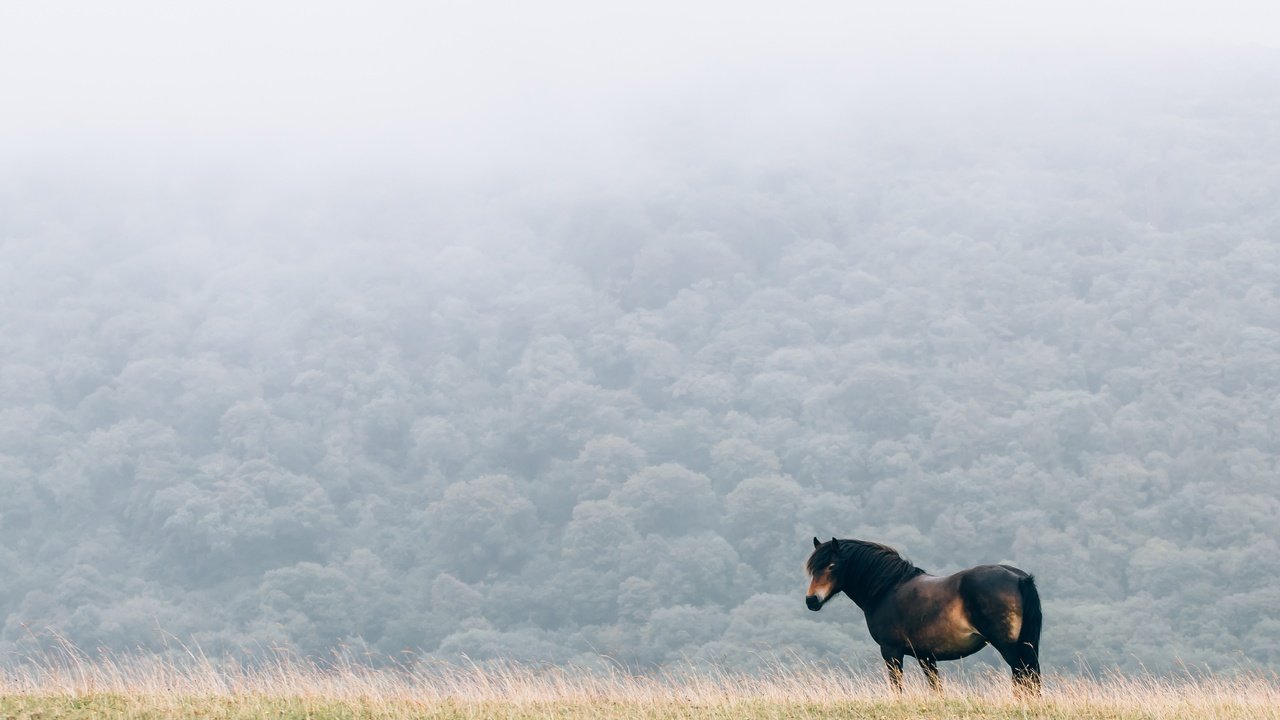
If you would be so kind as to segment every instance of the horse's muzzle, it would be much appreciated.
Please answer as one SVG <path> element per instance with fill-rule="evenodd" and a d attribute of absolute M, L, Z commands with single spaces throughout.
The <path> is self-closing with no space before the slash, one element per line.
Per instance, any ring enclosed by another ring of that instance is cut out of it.
<path fill-rule="evenodd" d="M 816 595 L 810 595 L 806 597 L 806 605 L 810 611 L 819 611 L 823 604 L 822 600 Z"/>

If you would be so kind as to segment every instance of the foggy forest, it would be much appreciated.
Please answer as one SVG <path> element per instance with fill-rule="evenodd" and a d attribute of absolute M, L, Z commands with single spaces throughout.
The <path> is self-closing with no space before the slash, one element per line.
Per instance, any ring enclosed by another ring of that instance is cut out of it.
<path fill-rule="evenodd" d="M 205 154 L 179 169 L 135 138 L 100 154 L 5 149 L 0 204 L 0 652 L 16 657 L 60 637 L 85 650 L 262 654 L 278 647 L 317 657 L 348 647 L 374 657 L 660 667 L 693 662 L 748 669 L 784 656 L 838 664 L 879 660 L 856 606 L 841 597 L 819 615 L 804 609 L 805 563 L 813 536 L 883 541 L 933 574 L 1002 561 L 1034 573 L 1044 601 L 1043 663 L 1058 673 L 1097 668 L 1280 668 L 1280 132 L 1280 54 L 1257 49 L 1205 61 L 1159 55 L 1060 62 L 1038 73 L 975 63 L 931 66 L 911 83 L 863 76 L 834 92 L 812 77 L 788 98 L 778 77 L 669 105 L 628 121 L 625 138 L 553 126 L 558 109 L 538 111 L 527 139 L 444 139 L 396 161 L 396 146 L 347 146 L 321 158 L 264 149 L 271 163 Z M 966 663 L 998 663 L 989 649 Z"/>

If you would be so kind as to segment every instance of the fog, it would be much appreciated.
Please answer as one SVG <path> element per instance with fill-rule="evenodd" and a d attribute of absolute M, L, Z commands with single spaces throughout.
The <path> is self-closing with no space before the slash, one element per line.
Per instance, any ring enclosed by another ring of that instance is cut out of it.
<path fill-rule="evenodd" d="M 382 656 L 656 666 L 693 660 L 747 668 L 775 656 L 858 663 L 878 657 L 852 602 L 806 612 L 802 565 L 815 534 L 891 543 L 932 573 L 1006 561 L 1036 574 L 1046 608 L 1043 657 L 1049 669 L 1280 666 L 1279 528 L 1280 266 L 1280 17 L 1264 3 L 1202 11 L 1188 4 L 1030 8 L 1024 3 L 773 6 L 747 3 L 608 9 L 598 4 L 226 3 L 200 8 L 137 2 L 9 5 L 0 14 L 0 393 L 0 648 L 14 658 L 61 637 L 87 649 L 170 651 L 183 642 L 217 655 L 283 647 L 318 656 L 356 644 Z"/>
<path fill-rule="evenodd" d="M 766 148 L 812 126 L 840 127 L 840 116 L 831 106 L 910 99 L 939 113 L 954 103 L 973 105 L 993 86 L 1088 91 L 1090 74 L 1123 74 L 1145 64 L 1145 79 L 1190 69 L 1161 65 L 1172 54 L 1201 71 L 1230 49 L 1277 47 L 1279 18 L 1270 3 L 1229 3 L 1206 15 L 1197 3 L 1075 3 L 1033 8 L 1017 2 L 923 3 L 891 8 L 869 3 L 802 3 L 783 10 L 768 3 L 651 3 L 627 11 L 589 3 L 350 3 L 288 1 L 267 4 L 234 1 L 196 8 L 161 2 L 10 4 L 0 31 L 0 54 L 6 111 L 1 121 L 6 155 L 69 156 L 79 165 L 102 155 L 136 170 L 150 164 L 232 162 L 254 167 L 282 153 L 296 163 L 393 163 L 419 173 L 429 168 L 474 178 L 514 162 L 547 162 L 563 155 L 608 166 L 608 152 L 642 143 L 652 134 L 681 136 L 684 122 L 731 125 L 736 135 Z M 1021 108 L 1007 103 L 999 111 L 1017 119 Z M 906 117 L 881 107 L 880 118 Z"/>

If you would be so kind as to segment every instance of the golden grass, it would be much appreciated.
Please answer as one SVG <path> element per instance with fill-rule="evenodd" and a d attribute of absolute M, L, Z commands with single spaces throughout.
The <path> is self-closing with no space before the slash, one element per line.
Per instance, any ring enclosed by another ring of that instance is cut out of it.
<path fill-rule="evenodd" d="M 286 655 L 255 665 L 219 663 L 194 655 L 179 663 L 142 655 L 89 657 L 64 649 L 53 655 L 10 664 L 0 675 L 0 718 L 266 718 L 511 718 L 624 718 L 628 720 L 698 718 L 763 720 L 767 718 L 881 718 L 887 720 L 914 718 L 1280 718 L 1280 681 L 1275 673 L 1258 672 L 1231 676 L 1193 675 L 1177 678 L 1108 676 L 1100 679 L 1048 675 L 1042 699 L 1024 702 L 1013 695 L 1007 676 L 984 672 L 950 679 L 942 696 L 931 694 L 916 677 L 902 697 L 890 693 L 880 674 L 818 667 L 800 662 L 779 662 L 764 672 L 749 674 L 702 668 L 649 674 L 569 668 L 506 665 L 493 667 L 417 664 L 398 667 L 375 667 L 352 661 L 317 663 Z"/>

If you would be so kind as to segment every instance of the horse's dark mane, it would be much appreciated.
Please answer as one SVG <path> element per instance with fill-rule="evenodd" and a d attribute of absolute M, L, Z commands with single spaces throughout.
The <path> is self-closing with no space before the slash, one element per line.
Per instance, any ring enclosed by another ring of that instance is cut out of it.
<path fill-rule="evenodd" d="M 910 578 L 922 575 L 925 571 L 911 563 L 893 548 L 877 543 L 851 539 L 834 539 L 815 548 L 806 565 L 810 575 L 833 562 L 837 564 L 836 568 L 838 585 L 857 605 L 865 610 L 873 607 L 888 592 Z"/>

